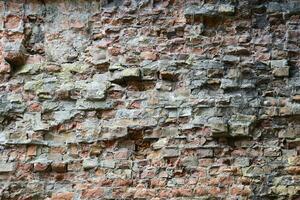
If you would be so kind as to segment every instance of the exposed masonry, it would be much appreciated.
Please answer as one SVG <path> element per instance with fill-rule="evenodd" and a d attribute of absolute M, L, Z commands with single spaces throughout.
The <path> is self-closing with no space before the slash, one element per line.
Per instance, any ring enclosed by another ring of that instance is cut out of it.
<path fill-rule="evenodd" d="M 2 0 L 0 4 L 0 122 L 0 200 L 31 200 L 51 199 L 56 200 L 105 199 L 227 199 L 238 200 L 243 199 L 264 200 L 271 199 L 300 199 L 300 0 L 252 0 L 209 0 L 205 1 L 161 0 L 112 0 L 108 1 L 86 0 L 47 1 L 31 0 L 24 1 Z"/>

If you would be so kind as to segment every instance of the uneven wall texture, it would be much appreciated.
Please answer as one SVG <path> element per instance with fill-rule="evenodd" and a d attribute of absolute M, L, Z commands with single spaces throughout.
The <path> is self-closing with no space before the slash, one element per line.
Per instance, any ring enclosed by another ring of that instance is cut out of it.
<path fill-rule="evenodd" d="M 107 1 L 87 0 L 34 0 L 18 1 L 12 0 L 1 1 L 0 8 L 0 200 L 31 200 L 134 199 L 230 199 L 235 200 L 300 199 L 300 0 L 208 0 L 204 1 L 162 0 L 111 0 Z"/>

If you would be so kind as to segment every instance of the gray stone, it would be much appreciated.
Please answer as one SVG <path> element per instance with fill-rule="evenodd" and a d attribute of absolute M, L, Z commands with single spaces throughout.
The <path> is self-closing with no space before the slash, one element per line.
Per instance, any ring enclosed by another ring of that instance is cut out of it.
<path fill-rule="evenodd" d="M 125 119 L 136 119 L 141 118 L 141 117 L 143 113 L 144 112 L 140 109 L 119 109 L 116 113 L 116 118 Z"/>
<path fill-rule="evenodd" d="M 283 59 L 285 60 L 274 60 L 270 61 L 271 68 L 274 70 L 272 72 L 275 77 L 288 77 L 289 75 L 289 68 L 287 60 Z"/>
<path fill-rule="evenodd" d="M 256 120 L 256 116 L 250 115 L 244 115 L 238 114 L 240 115 L 233 115 L 229 121 L 230 128 L 228 129 L 230 130 L 229 134 L 234 137 L 237 136 L 250 136 L 251 131 L 253 127 L 252 127 L 254 123 Z"/>
<path fill-rule="evenodd" d="M 230 15 L 234 14 L 235 10 L 235 8 L 233 5 L 227 4 L 220 4 L 220 5 L 205 3 L 207 4 L 199 5 L 189 5 L 185 8 L 184 13 L 186 17 L 189 17 L 194 15 L 197 16 L 205 16 L 209 17 L 225 15 Z"/>
<path fill-rule="evenodd" d="M 198 157 L 194 156 L 186 156 L 188 157 L 184 157 L 182 161 L 182 165 L 185 167 L 189 168 L 193 167 L 197 167 L 199 164 Z"/>
<path fill-rule="evenodd" d="M 108 70 L 112 72 L 117 71 L 121 71 L 125 69 L 125 65 L 124 67 L 123 65 L 119 63 L 115 63 L 111 65 L 110 65 L 108 69 L 110 69 Z"/>
<path fill-rule="evenodd" d="M 83 168 L 87 170 L 87 169 L 91 169 L 94 168 L 98 166 L 98 159 L 96 158 L 90 159 L 92 158 L 87 158 L 89 159 L 84 159 L 82 164 Z"/>
<path fill-rule="evenodd" d="M 101 129 L 101 135 L 99 139 L 102 140 L 112 140 L 126 137 L 128 136 L 128 132 L 127 127 L 116 126 L 112 124 L 111 126 L 103 126 Z"/>
<path fill-rule="evenodd" d="M 158 77 L 157 78 L 158 74 L 157 76 L 158 67 L 156 63 L 153 63 L 146 65 L 142 67 L 142 79 L 145 80 L 156 80 Z"/>
<path fill-rule="evenodd" d="M 286 41 L 284 47 L 286 51 L 292 52 L 296 52 L 296 53 L 300 51 L 300 43 L 297 39 L 299 38 L 300 34 L 300 28 L 299 24 L 297 28 L 295 28 L 295 24 L 290 24 L 291 28 L 288 29 L 286 33 Z M 294 30 L 295 29 L 297 30 Z"/>
<path fill-rule="evenodd" d="M 188 107 L 184 108 L 179 108 L 178 116 L 181 117 L 188 117 L 192 115 L 192 108 Z"/>
<path fill-rule="evenodd" d="M 224 64 L 222 62 L 215 60 L 196 60 L 192 67 L 194 69 L 222 69 L 224 68 Z"/>
<path fill-rule="evenodd" d="M 61 64 L 62 69 L 62 73 L 58 74 L 62 77 L 61 78 L 66 80 L 67 81 L 71 81 L 68 78 L 69 73 L 82 73 L 87 72 L 90 68 L 90 66 L 85 63 L 78 61 L 79 62 L 65 63 Z"/>
<path fill-rule="evenodd" d="M 157 81 L 156 86 L 155 88 L 159 91 L 172 91 L 172 87 L 173 89 L 172 84 L 171 82 L 163 81 L 162 82 L 158 82 Z"/>
<path fill-rule="evenodd" d="M 23 101 L 22 95 L 20 94 L 10 94 L 7 96 L 7 100 L 11 103 L 22 103 Z"/>
<path fill-rule="evenodd" d="M 16 73 L 19 74 L 32 74 L 30 75 L 36 74 L 40 71 L 39 70 L 43 69 L 44 66 L 45 68 L 46 63 L 38 63 L 36 64 L 27 64 L 23 65 L 21 69 Z"/>
<path fill-rule="evenodd" d="M 300 5 L 298 0 L 289 0 L 287 6 L 288 9 L 287 10 L 289 14 L 299 14 L 300 12 Z"/>
<path fill-rule="evenodd" d="M 167 146 L 169 139 L 167 138 L 160 138 L 159 140 L 152 144 L 152 148 L 155 150 L 161 149 L 162 148 L 166 146 Z"/>
<path fill-rule="evenodd" d="M 281 152 L 279 148 L 277 147 L 273 148 L 265 148 L 264 151 L 264 156 L 267 157 L 279 157 L 281 154 Z"/>
<path fill-rule="evenodd" d="M 240 61 L 240 57 L 232 55 L 225 55 L 222 60 L 224 61 L 222 62 L 229 63 L 239 63 Z"/>
<path fill-rule="evenodd" d="M 226 90 L 231 89 L 235 89 L 239 87 L 237 80 L 227 79 L 222 79 L 221 82 L 220 88 Z"/>
<path fill-rule="evenodd" d="M 235 12 L 235 7 L 234 5 L 226 4 L 220 4 L 218 7 L 218 13 L 220 13 L 226 15 L 233 15 Z"/>
<path fill-rule="evenodd" d="M 76 109 L 81 110 L 105 110 L 112 109 L 114 105 L 114 102 L 104 101 L 91 101 L 83 99 L 78 99 L 76 103 Z"/>
<path fill-rule="evenodd" d="M 264 166 L 252 166 L 244 168 L 242 168 L 242 170 L 243 176 L 250 177 L 256 177 L 265 176 L 267 174 L 271 174 L 272 170 L 273 169 L 269 166 L 268 165 Z"/>
<path fill-rule="evenodd" d="M 222 118 L 218 117 L 211 117 L 213 118 L 209 118 L 207 123 L 206 126 L 210 128 L 212 133 L 212 136 L 226 136 L 228 133 L 228 125 L 226 121 Z"/>
<path fill-rule="evenodd" d="M 59 35 L 63 38 L 57 39 L 57 38 L 50 40 L 46 40 L 45 45 L 45 52 L 47 60 L 50 61 L 62 64 L 63 63 L 68 63 L 77 61 L 80 54 L 86 46 L 87 46 L 88 42 L 87 38 L 82 34 L 78 34 L 73 31 L 69 30 L 70 31 L 65 31 L 61 34 Z M 65 40 L 64 43 L 60 41 Z"/>
<path fill-rule="evenodd" d="M 95 139 L 94 140 L 99 138 L 99 133 L 101 132 L 101 128 L 100 124 L 99 119 L 92 117 L 94 118 L 86 118 L 83 122 L 80 130 L 81 134 L 80 134 L 84 139 L 91 140 Z"/>
<path fill-rule="evenodd" d="M 7 95 L 8 94 L 0 94 L 0 115 L 7 113 L 7 112 L 9 109 L 9 102 L 7 98 L 8 98 Z"/>
<path fill-rule="evenodd" d="M 204 4 L 203 6 L 193 5 L 187 6 L 184 11 L 185 16 L 193 16 L 191 15 L 200 16 L 212 16 L 216 14 L 216 6 L 212 4 Z"/>
<path fill-rule="evenodd" d="M 233 55 L 248 56 L 250 53 L 249 48 L 244 47 L 240 46 L 228 46 L 225 50 L 224 52 L 226 53 L 224 54 Z"/>
<path fill-rule="evenodd" d="M 267 5 L 267 13 L 275 13 L 273 12 L 277 13 L 281 12 L 286 9 L 286 6 L 280 3 L 276 2 L 269 2 Z"/>
<path fill-rule="evenodd" d="M 238 157 L 234 159 L 234 161 L 233 166 L 246 167 L 248 167 L 250 164 L 250 159 L 247 157 Z"/>
<path fill-rule="evenodd" d="M 21 41 L 11 42 L 7 42 L 9 41 L 5 42 L 4 53 L 4 59 L 13 67 L 18 67 L 24 65 L 26 61 L 26 51 Z"/>
<path fill-rule="evenodd" d="M 44 83 L 41 81 L 27 81 L 24 85 L 24 90 L 27 91 L 34 91 Z"/>
<path fill-rule="evenodd" d="M 46 123 L 42 121 L 41 113 L 39 112 L 37 113 L 25 113 L 24 116 L 24 121 L 28 122 L 30 125 L 32 129 L 32 130 L 36 131 L 47 130 L 49 129 L 49 125 Z"/>
<path fill-rule="evenodd" d="M 213 149 L 209 149 L 201 148 L 199 149 L 197 149 L 197 157 L 202 158 L 213 157 Z"/>
<path fill-rule="evenodd" d="M 86 86 L 85 97 L 89 100 L 101 100 L 105 99 L 107 90 L 110 86 L 110 82 L 107 82 L 99 80 L 94 80 L 94 81 L 87 83 Z"/>
<path fill-rule="evenodd" d="M 52 111 L 58 109 L 59 105 L 59 103 L 57 102 L 48 101 L 44 101 L 42 104 L 43 112 L 47 112 Z"/>
<path fill-rule="evenodd" d="M 108 62 L 106 52 L 106 50 L 101 48 L 97 48 L 96 46 L 92 46 L 88 48 L 90 56 L 91 56 L 89 60 L 91 64 L 96 65 L 100 65 L 106 62 Z"/>
<path fill-rule="evenodd" d="M 281 138 L 287 138 L 292 139 L 300 136 L 300 127 L 288 127 L 287 129 L 283 129 L 278 132 L 278 137 Z"/>
<path fill-rule="evenodd" d="M 176 148 L 164 147 L 166 148 L 164 148 L 161 150 L 161 154 L 163 158 L 171 158 L 180 156 L 180 151 Z"/>
<path fill-rule="evenodd" d="M 54 123 L 51 125 L 56 125 L 61 124 L 67 121 L 72 119 L 75 115 L 79 113 L 78 111 L 64 110 L 66 111 L 55 111 L 53 115 Z"/>
<path fill-rule="evenodd" d="M 6 136 L 5 132 L 1 131 L 0 132 L 0 144 L 4 144 L 6 141 Z M 1 116 L 0 118 L 0 123 L 1 121 Z"/>
<path fill-rule="evenodd" d="M 114 71 L 112 75 L 111 80 L 112 82 L 116 82 L 117 83 L 129 80 L 139 80 L 141 77 L 141 73 L 139 68 L 127 68 L 121 71 Z"/>
<path fill-rule="evenodd" d="M 116 162 L 115 160 L 101 160 L 99 166 L 100 167 L 104 168 L 113 169 L 115 168 Z"/>
<path fill-rule="evenodd" d="M 180 132 L 179 131 L 177 127 L 165 127 L 161 129 L 161 135 L 164 137 L 174 137 L 178 136 Z"/>
<path fill-rule="evenodd" d="M 16 168 L 16 163 L 12 162 L 14 163 L 0 163 L 0 173 L 5 173 L 14 172 Z"/>

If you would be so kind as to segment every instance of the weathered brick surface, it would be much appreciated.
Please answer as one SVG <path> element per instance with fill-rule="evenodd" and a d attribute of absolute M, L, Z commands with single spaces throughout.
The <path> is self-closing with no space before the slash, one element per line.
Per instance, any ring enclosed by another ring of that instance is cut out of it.
<path fill-rule="evenodd" d="M 187 1 L 175 0 L 70 0 L 63 1 L 7 0 L 0 3 L 0 200 L 25 200 L 134 199 L 299 199 L 300 193 L 300 2 L 296 0 L 268 0 L 264 1 L 230 0 Z"/>

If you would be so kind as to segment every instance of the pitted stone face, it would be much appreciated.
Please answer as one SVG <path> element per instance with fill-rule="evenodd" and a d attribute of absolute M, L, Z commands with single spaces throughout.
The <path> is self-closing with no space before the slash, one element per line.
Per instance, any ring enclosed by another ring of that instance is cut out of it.
<path fill-rule="evenodd" d="M 45 199 L 49 200 L 136 199 L 154 200 L 175 199 L 300 199 L 300 189 L 299 185 L 300 165 L 299 147 L 300 141 L 300 3 L 296 0 L 277 1 L 217 0 L 202 1 L 146 0 L 70 0 L 60 1 L 10 0 L 0 2 L 0 199 Z"/>

